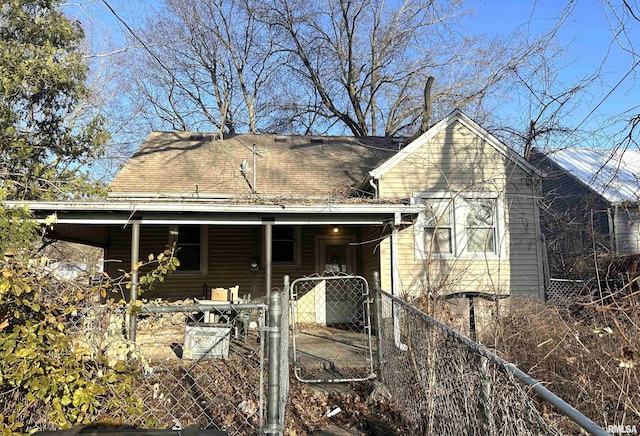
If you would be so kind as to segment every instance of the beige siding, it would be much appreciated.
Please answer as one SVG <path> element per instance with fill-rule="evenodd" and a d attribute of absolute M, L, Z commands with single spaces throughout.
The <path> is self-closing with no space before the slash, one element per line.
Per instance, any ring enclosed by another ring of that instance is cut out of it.
<path fill-rule="evenodd" d="M 537 204 L 538 194 L 537 186 L 523 176 L 510 177 L 506 192 L 507 203 L 505 209 L 509 225 L 508 239 L 509 255 L 508 261 L 510 265 L 511 275 L 511 295 L 527 295 L 543 297 L 544 281 L 542 245 L 539 212 Z M 514 176 L 520 168 L 515 168 L 513 172 Z"/>
<path fill-rule="evenodd" d="M 469 193 L 495 194 L 502 199 L 504 215 L 498 225 L 506 248 L 500 255 L 487 258 L 481 255 L 471 258 L 465 256 L 440 258 L 436 255 L 426 260 L 416 254 L 414 228 L 409 227 L 399 231 L 398 250 L 399 291 L 414 294 L 430 289 L 446 293 L 472 291 L 538 295 L 543 284 L 539 237 L 539 218 L 532 176 L 460 123 L 454 122 L 436 137 L 383 175 L 379 183 L 380 197 L 387 199 L 412 198 L 419 192 L 432 193 L 451 193 L 455 195 Z M 382 244 L 382 284 L 385 289 L 391 289 L 390 240 Z"/>
<path fill-rule="evenodd" d="M 470 189 L 493 192 L 503 190 L 505 185 L 505 170 L 504 165 L 506 158 L 500 153 L 460 123 L 454 122 L 430 142 L 416 151 L 382 176 L 379 186 L 380 198 L 391 199 L 412 198 L 416 191 L 427 190 L 431 192 L 448 191 L 458 192 Z"/>
<path fill-rule="evenodd" d="M 239 296 L 250 294 L 258 298 L 266 293 L 263 241 L 264 231 L 262 227 L 242 226 L 208 226 L 207 231 L 207 274 L 188 274 L 176 272 L 170 274 L 151 292 L 142 297 L 153 298 L 160 296 L 166 299 L 203 298 L 203 286 L 226 288 L 239 285 Z M 274 264 L 272 270 L 272 287 L 282 289 L 284 275 L 289 275 L 291 280 L 316 273 L 316 239 L 319 235 L 331 237 L 331 226 L 307 226 L 301 228 L 300 261 L 296 265 Z M 106 270 L 113 277 L 120 275 L 119 269 L 130 271 L 131 228 L 111 227 L 110 232 L 111 244 L 106 253 L 106 258 L 113 260 L 106 263 Z M 164 250 L 169 240 L 169 226 L 141 226 L 140 241 L 140 257 L 145 260 L 150 253 L 157 254 Z M 256 273 L 249 270 L 249 262 L 256 252 L 261 261 L 260 270 Z M 359 241 L 359 229 L 355 227 L 343 227 L 340 235 L 353 235 Z M 356 256 L 356 272 L 359 272 L 360 257 Z"/>
<path fill-rule="evenodd" d="M 398 269 L 400 282 L 397 287 L 401 294 L 417 295 L 428 290 L 449 293 L 471 291 L 509 293 L 510 275 L 509 263 L 491 259 L 486 259 L 479 256 L 473 259 L 453 258 L 439 258 L 435 255 L 429 260 L 416 259 L 414 241 L 413 228 L 408 228 L 400 231 L 398 236 Z M 390 261 L 391 257 L 391 238 L 387 238 L 382 245 L 382 285 L 384 290 L 390 290 L 392 285 Z"/>
<path fill-rule="evenodd" d="M 376 272 L 380 273 L 380 249 L 381 237 L 383 229 L 380 227 L 370 226 L 362 229 L 361 238 L 362 243 L 361 248 L 362 259 L 361 274 L 369 283 L 370 288 L 373 288 L 373 273 Z"/>

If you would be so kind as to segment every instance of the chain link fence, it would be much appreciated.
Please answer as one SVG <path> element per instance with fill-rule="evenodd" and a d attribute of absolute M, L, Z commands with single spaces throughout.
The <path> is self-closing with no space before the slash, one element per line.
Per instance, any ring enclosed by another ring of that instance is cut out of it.
<path fill-rule="evenodd" d="M 377 333 L 379 368 L 379 377 L 413 434 L 437 435 L 444 434 L 519 435 L 561 434 L 552 421 L 541 413 L 535 398 L 543 397 L 592 434 L 607 434 L 603 430 L 521 371 L 472 341 L 403 301 L 384 292 L 379 292 L 380 303 Z"/>
<path fill-rule="evenodd" d="M 361 375 L 363 381 L 377 376 L 389 392 L 393 410 L 402 416 L 403 425 L 413 434 L 453 434 L 514 435 L 561 434 L 550 416 L 558 414 L 542 403 L 552 405 L 592 434 L 607 434 L 598 427 L 517 368 L 402 300 L 381 291 L 376 283 L 375 347 L 372 343 L 369 308 L 370 295 L 366 281 L 358 276 L 308 277 L 290 284 L 286 276 L 283 291 L 271 291 L 268 304 L 180 302 L 154 302 L 133 306 L 136 322 L 131 322 L 131 309 L 116 305 L 88 305 L 71 314 L 66 332 L 71 339 L 73 353 L 88 362 L 99 362 L 104 367 L 115 368 L 132 386 L 131 396 L 139 407 L 126 403 L 116 414 L 96 416 L 140 428 L 179 429 L 194 424 L 204 429 L 218 429 L 233 435 L 256 434 L 282 434 L 289 391 L 289 341 L 294 340 L 293 356 L 305 342 L 297 334 L 308 330 L 312 334 L 305 350 L 335 364 L 322 369 L 338 372 Z M 327 322 L 327 311 L 322 325 L 300 325 L 298 315 L 310 312 L 308 308 L 300 312 L 296 302 L 313 292 L 314 316 L 333 301 L 353 299 L 357 304 L 341 305 L 333 322 Z M 342 347 L 355 354 L 356 360 L 344 359 Z M 354 334 L 363 346 L 354 348 L 354 338 L 344 339 Z"/>
<path fill-rule="evenodd" d="M 297 279 L 291 284 L 293 361 L 296 378 L 301 381 L 312 382 L 340 382 L 369 380 L 375 376 L 371 334 L 368 284 L 364 277 L 338 274 L 336 275 L 314 276 Z"/>
<path fill-rule="evenodd" d="M 140 428 L 180 428 L 195 424 L 204 429 L 220 429 L 231 435 L 255 434 L 265 428 L 265 334 L 264 327 L 267 304 L 195 304 L 185 301 L 177 303 L 147 304 L 139 307 L 135 343 L 126 338 L 132 337 L 127 330 L 129 314 L 120 307 L 99 306 L 86 308 L 74 318 L 74 324 L 70 330 L 76 349 L 84 349 L 91 359 L 106 361 L 108 366 L 125 368 L 134 375 L 132 382 L 135 396 L 141 407 L 136 410 L 122 409 L 119 421 Z"/>

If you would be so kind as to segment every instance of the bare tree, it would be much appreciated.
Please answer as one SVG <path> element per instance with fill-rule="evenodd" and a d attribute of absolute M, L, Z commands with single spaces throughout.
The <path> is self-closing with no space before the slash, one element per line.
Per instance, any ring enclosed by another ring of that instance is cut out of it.
<path fill-rule="evenodd" d="M 165 9 L 148 18 L 143 28 L 134 32 L 130 37 L 141 42 L 144 50 L 124 56 L 127 72 L 122 78 L 128 93 L 152 128 L 187 130 L 213 129 L 231 133 L 238 131 L 257 132 L 266 104 L 261 99 L 261 90 L 271 81 L 272 45 L 269 29 L 255 18 L 251 0 L 212 1 L 196 0 L 167 0 Z"/>
<path fill-rule="evenodd" d="M 528 65 L 526 59 L 543 52 L 547 44 L 546 35 L 529 43 L 517 35 L 503 40 L 462 36 L 460 22 L 468 13 L 459 0 L 386 2 L 379 0 L 323 0 L 319 2 L 304 0 L 213 0 L 167 0 L 162 10 L 133 32 L 132 39 L 139 40 L 144 50 L 125 53 L 127 74 L 123 76 L 122 88 L 153 129 L 219 130 L 227 132 L 346 133 L 357 135 L 409 136 L 419 129 L 424 118 L 424 86 L 429 76 L 435 77 L 432 94 L 434 118 L 441 117 L 455 107 L 462 107 L 479 117 L 486 115 L 506 81 L 515 80 L 514 67 Z"/>
<path fill-rule="evenodd" d="M 419 129 L 424 109 L 423 90 L 429 76 L 435 76 L 435 89 L 432 97 L 438 117 L 457 107 L 471 107 L 474 112 L 480 108 L 489 90 L 510 77 L 510 70 L 528 57 L 540 52 L 546 42 L 543 38 L 527 45 L 517 38 L 512 38 L 510 45 L 503 41 L 460 36 L 460 19 L 469 12 L 457 1 L 407 1 L 395 3 L 369 0 L 337 1 L 278 0 L 266 2 L 262 5 L 261 19 L 278 31 L 276 41 L 280 50 L 288 56 L 284 70 L 288 80 L 299 84 L 300 94 L 293 94 L 282 108 L 281 116 L 295 118 L 292 108 L 298 111 L 316 114 L 317 128 L 328 129 L 336 123 L 353 135 L 410 135 Z M 300 98 L 311 93 L 315 98 Z"/>

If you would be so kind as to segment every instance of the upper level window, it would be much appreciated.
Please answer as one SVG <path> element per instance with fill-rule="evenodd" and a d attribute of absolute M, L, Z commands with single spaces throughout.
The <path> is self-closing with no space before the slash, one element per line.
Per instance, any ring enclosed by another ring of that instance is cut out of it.
<path fill-rule="evenodd" d="M 498 233 L 500 218 L 503 214 L 500 199 L 496 196 L 491 198 L 484 193 L 477 196 L 440 198 L 432 197 L 421 197 L 420 202 L 425 206 L 415 223 L 415 237 L 416 258 L 424 258 L 434 254 L 449 256 L 472 256 L 479 253 L 487 255 L 499 255 L 502 249 Z"/>
<path fill-rule="evenodd" d="M 204 254 L 205 253 L 203 239 L 203 229 L 198 225 L 180 225 L 171 227 L 171 243 L 176 243 L 176 257 L 180 260 L 180 265 L 176 271 L 194 273 L 203 273 L 206 269 L 206 262 Z"/>
<path fill-rule="evenodd" d="M 438 253 L 452 253 L 453 243 L 453 209 L 451 206 L 451 199 L 441 199 L 429 198 L 424 200 L 424 219 L 423 223 L 424 235 L 424 248 L 427 252 Z"/>
<path fill-rule="evenodd" d="M 496 253 L 496 199 L 465 199 L 466 219 L 466 234 L 467 238 L 466 251 L 472 253 Z"/>

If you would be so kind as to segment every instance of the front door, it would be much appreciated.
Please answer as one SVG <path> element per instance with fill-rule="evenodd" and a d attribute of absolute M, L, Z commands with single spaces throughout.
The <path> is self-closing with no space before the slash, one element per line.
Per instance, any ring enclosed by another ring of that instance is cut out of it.
<path fill-rule="evenodd" d="M 328 325 L 347 324 L 359 310 L 360 298 L 352 294 L 336 287 L 327 287 L 325 282 L 319 281 L 316 296 L 316 321 Z M 317 270 L 320 275 L 355 274 L 354 263 L 353 247 L 350 243 L 355 242 L 354 236 L 331 236 L 318 238 L 317 265 Z"/>
<path fill-rule="evenodd" d="M 354 268 L 354 259 L 353 248 L 350 244 L 356 241 L 354 236 L 324 236 L 318 237 L 316 247 L 317 247 L 316 260 L 316 270 L 321 276 L 325 273 L 346 273 L 351 274 L 355 273 Z"/>

